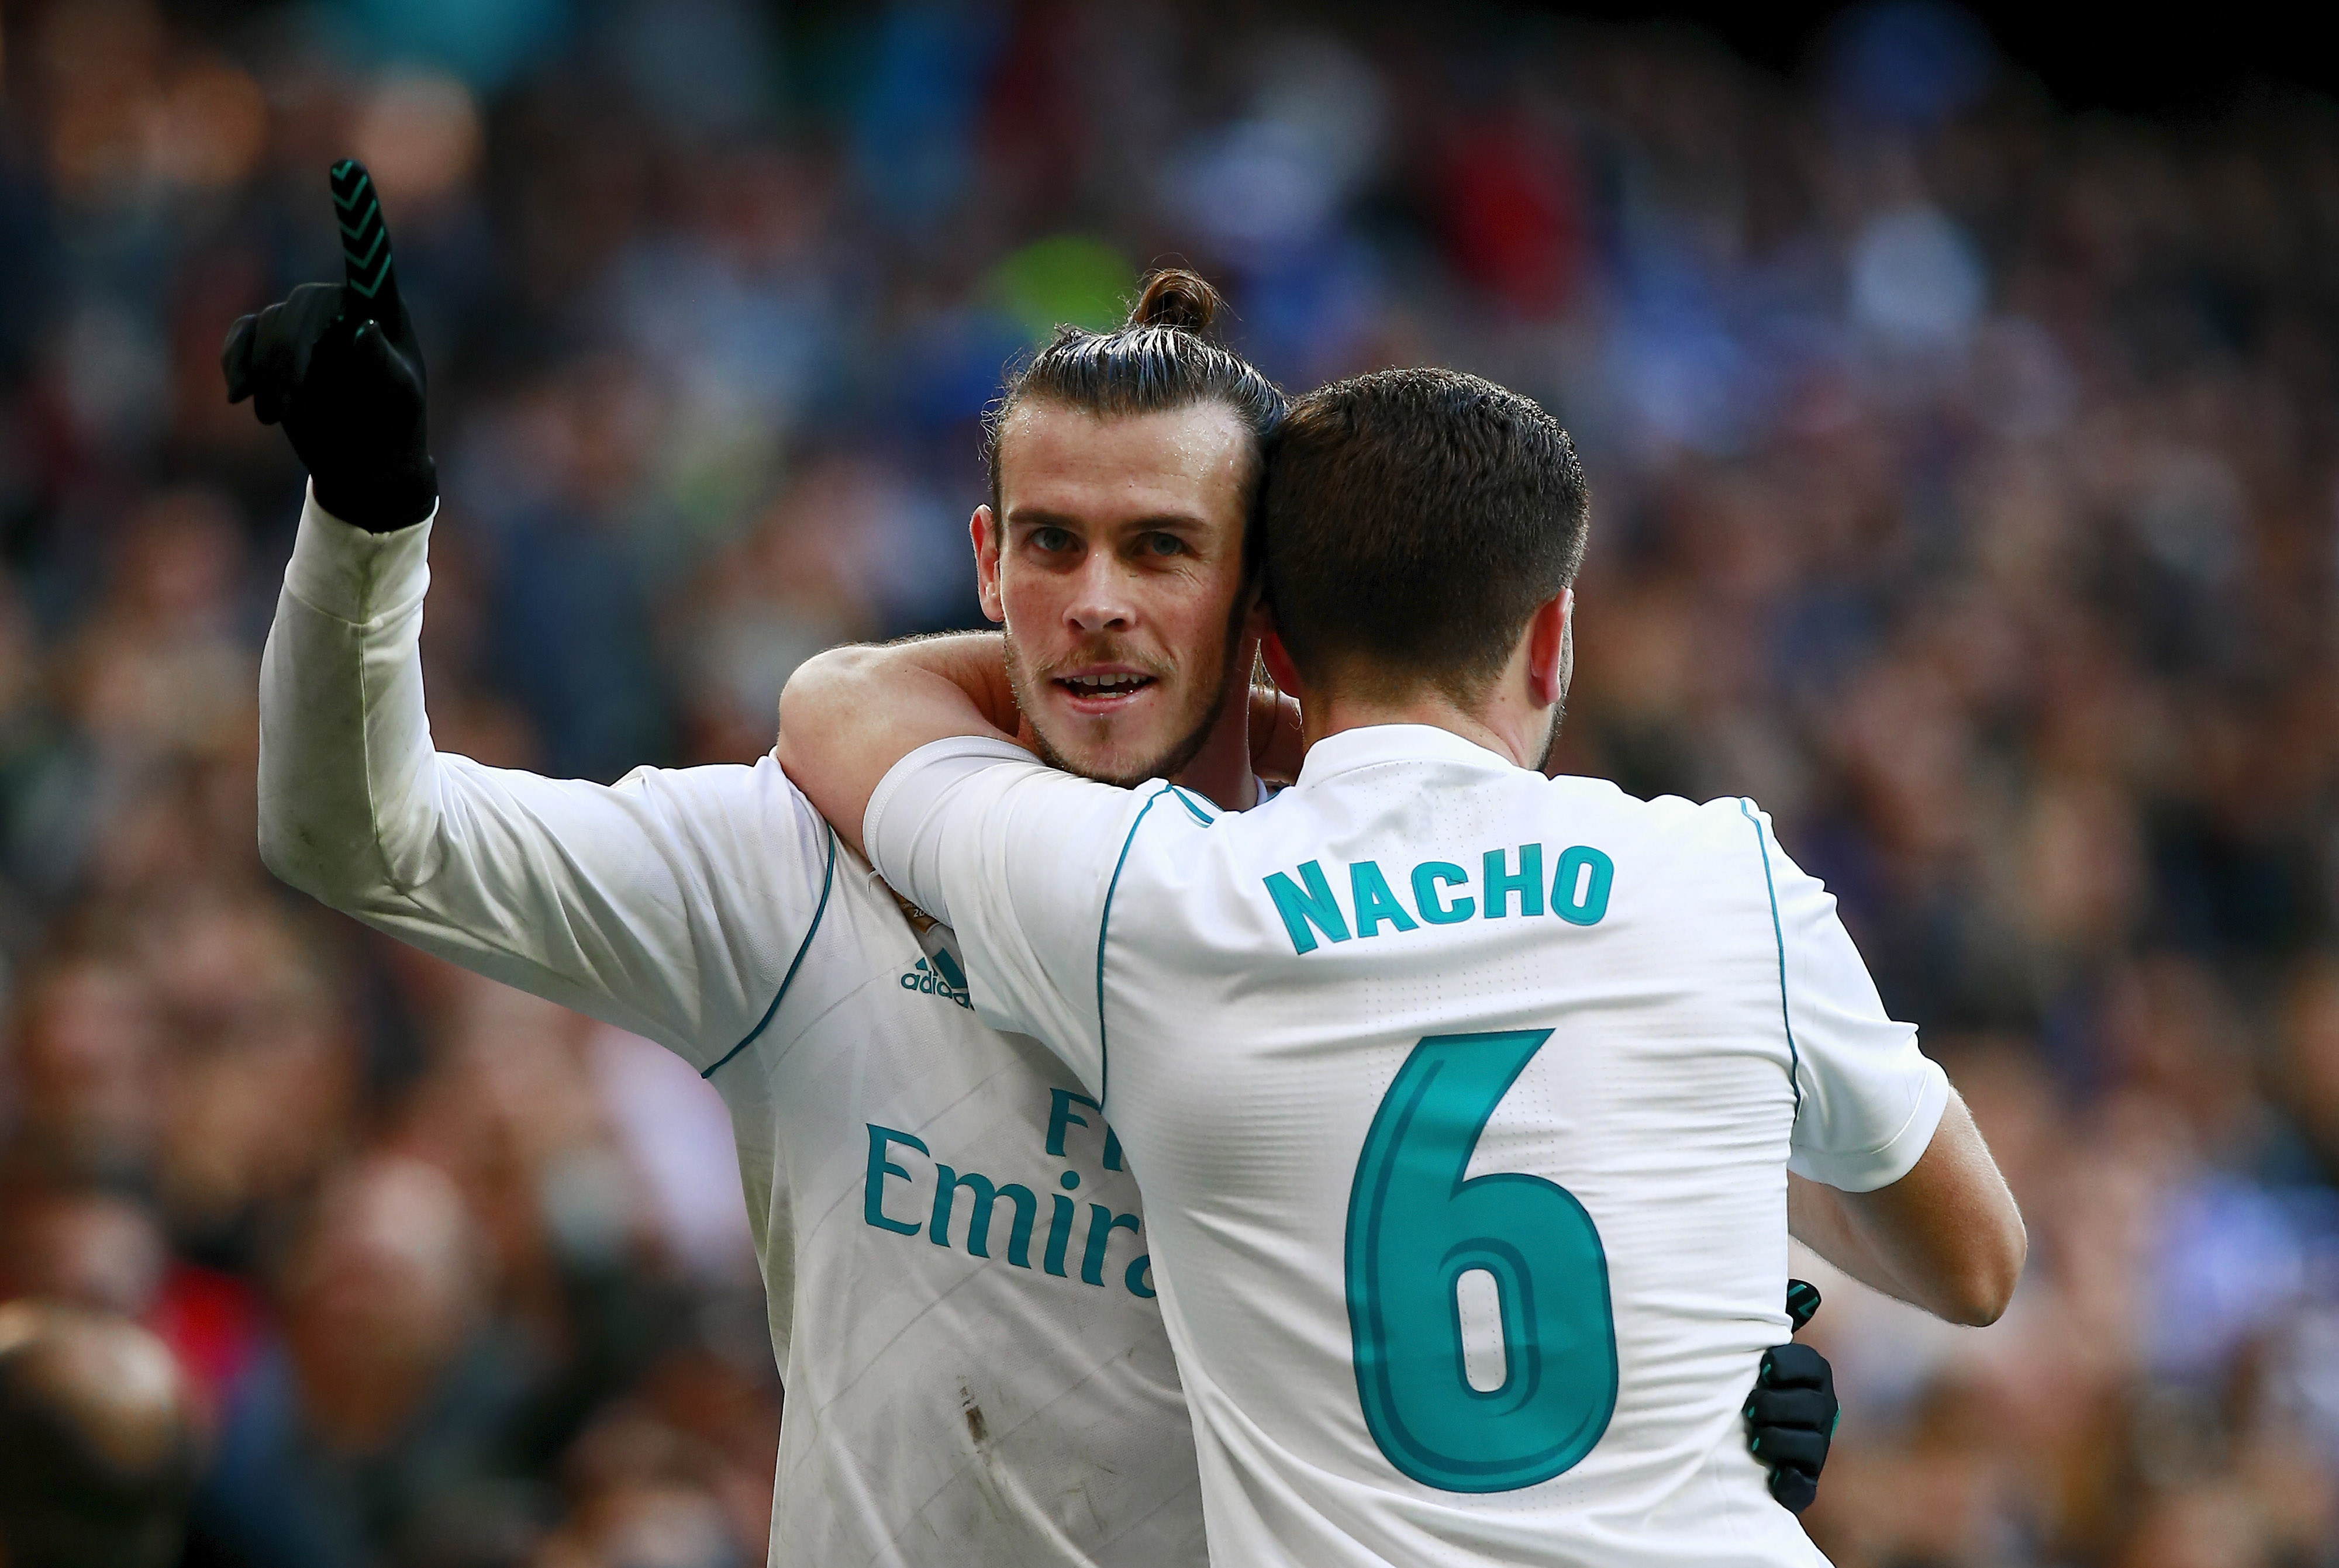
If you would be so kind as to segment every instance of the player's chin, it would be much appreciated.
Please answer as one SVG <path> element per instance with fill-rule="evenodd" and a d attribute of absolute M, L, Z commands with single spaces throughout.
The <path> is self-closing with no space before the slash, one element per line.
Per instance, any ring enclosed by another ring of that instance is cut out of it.
<path fill-rule="evenodd" d="M 1065 769 L 1091 780 L 1130 789 L 1161 775 L 1163 771 L 1152 759 L 1160 754 L 1153 748 L 1139 749 L 1110 745 L 1057 748 L 1055 762 Z"/>
<path fill-rule="evenodd" d="M 1174 725 L 1161 722 L 1157 715 L 1116 715 L 1100 716 L 1088 715 L 1036 726 L 1051 763 L 1094 781 L 1129 788 L 1166 774 L 1180 740 Z"/>

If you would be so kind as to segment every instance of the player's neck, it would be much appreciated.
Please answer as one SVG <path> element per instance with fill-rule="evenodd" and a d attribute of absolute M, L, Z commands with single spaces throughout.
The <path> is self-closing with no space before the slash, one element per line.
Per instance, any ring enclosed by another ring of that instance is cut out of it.
<path fill-rule="evenodd" d="M 1258 802 L 1259 789 L 1252 765 L 1248 730 L 1248 711 L 1242 687 L 1233 693 L 1196 756 L 1177 774 L 1173 782 L 1229 811 L 1246 810 Z"/>
<path fill-rule="evenodd" d="M 1303 736 L 1308 745 L 1347 730 L 1393 725 L 1427 725 L 1446 731 L 1533 771 L 1541 769 L 1550 746 L 1559 706 L 1564 701 L 1572 671 L 1572 590 L 1564 589 L 1536 608 L 1521 630 L 1505 667 L 1467 705 L 1434 683 L 1417 678 L 1391 680 L 1386 672 L 1357 665 L 1330 671 L 1318 683 L 1298 682 Z M 1298 675 L 1278 642 L 1271 650 L 1270 667 L 1280 663 L 1294 678 Z"/>
<path fill-rule="evenodd" d="M 1413 725 L 1441 728 L 1526 768 L 1538 768 L 1548 742 L 1548 709 L 1538 715 L 1519 704 L 1489 703 L 1477 709 L 1466 708 L 1436 688 L 1423 687 L 1396 697 L 1347 695 L 1332 690 L 1300 693 L 1302 729 L 1307 746 L 1345 731 L 1381 725 Z"/>

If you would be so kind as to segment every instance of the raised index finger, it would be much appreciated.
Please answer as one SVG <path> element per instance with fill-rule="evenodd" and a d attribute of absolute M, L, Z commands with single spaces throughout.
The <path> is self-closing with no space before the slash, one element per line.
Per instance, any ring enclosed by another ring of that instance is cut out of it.
<path fill-rule="evenodd" d="M 396 331 L 400 305 L 391 246 L 374 183 L 365 167 L 354 160 L 343 160 L 331 168 L 330 178 L 345 266 L 344 286 L 357 298 L 347 302 L 350 311 L 372 317 Z"/>

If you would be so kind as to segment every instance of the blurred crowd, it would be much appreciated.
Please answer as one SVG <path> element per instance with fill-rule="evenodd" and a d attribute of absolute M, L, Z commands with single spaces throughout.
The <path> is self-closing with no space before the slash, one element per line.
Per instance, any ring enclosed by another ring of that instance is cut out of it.
<path fill-rule="evenodd" d="M 1595 491 L 1568 762 L 1643 794 L 1752 794 L 1838 895 L 1895 1015 L 1917 1022 L 1973 1103 L 2029 1218 L 2031 1269 L 2003 1325 L 1952 1331 L 1834 1278 L 1811 1336 L 1834 1357 L 1847 1411 L 1810 1529 L 1843 1568 L 2253 1568 L 2339 1563 L 2339 108 L 2273 95 L 2185 126 L 2065 114 L 1959 11 L 1906 0 L 1847 12 L 1790 83 L 1682 30 L 1596 28 L 1505 8 L 1001 3 L 771 8 L 740 0 L 323 0 L 309 5 L 26 0 L 0 19 L 0 1292 L 129 1316 L 170 1346 L 195 1404 L 202 1460 L 189 1562 L 271 1568 L 716 1568 L 761 1561 L 780 1398 L 720 1103 L 658 1049 L 406 952 L 272 886 L 253 852 L 256 661 L 301 494 L 283 439 L 223 401 L 215 357 L 230 320 L 339 266 L 323 171 L 352 152 L 374 170 L 426 351 L 444 494 L 424 655 L 438 744 L 492 762 L 610 780 L 636 764 L 755 758 L 794 664 L 834 641 L 973 622 L 964 520 L 981 493 L 976 423 L 1004 361 L 1058 320 L 1108 324 L 1144 265 L 1183 258 L 1228 289 L 1237 343 L 1289 388 L 1387 363 L 1456 364 L 1540 396 L 1579 436 Z"/>

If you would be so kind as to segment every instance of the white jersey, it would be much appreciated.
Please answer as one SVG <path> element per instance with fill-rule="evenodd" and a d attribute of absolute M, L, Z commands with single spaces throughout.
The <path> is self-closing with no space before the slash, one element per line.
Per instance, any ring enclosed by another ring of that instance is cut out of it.
<path fill-rule="evenodd" d="M 1123 792 L 1056 773 L 994 740 L 928 745 L 887 774 L 866 814 L 866 843 L 893 883 L 955 922 L 981 1017 L 1049 1040 L 1110 1115 L 1146 1191 L 1156 1282 L 1195 1418 L 1213 1561 L 1338 1565 L 1491 1563 L 1678 1568 L 1823 1562 L 1746 1450 L 1741 1408 L 1764 1348 L 1786 1340 L 1787 1170 L 1857 1191 L 1896 1180 L 1923 1152 L 1945 1105 L 1946 1079 L 1884 1010 L 1822 887 L 1790 863 L 1749 802 L 1639 801 L 1595 780 L 1545 780 L 1443 730 L 1402 725 L 1343 732 L 1314 746 L 1296 786 L 1250 813 L 1227 815 L 1167 784 Z"/>
<path fill-rule="evenodd" d="M 377 537 L 320 513 L 305 511 L 263 664 L 261 804 L 263 853 L 278 874 L 374 926 L 469 968 L 666 1044 L 706 1074 L 730 1108 L 785 1396 L 768 1561 L 808 1568 L 1199 1564 L 1205 1557 L 1193 1442 L 1146 1260 L 1150 1239 L 1131 1178 L 1091 1095 L 1041 1046 L 977 1021 L 948 931 L 917 927 L 864 862 L 843 846 L 775 764 L 637 772 L 613 788 L 485 767 L 431 746 L 418 653 L 429 524 Z"/>

